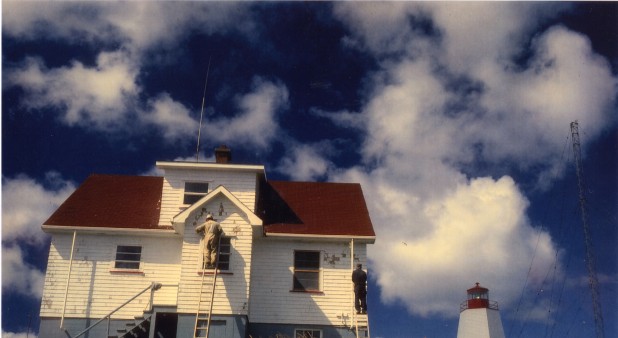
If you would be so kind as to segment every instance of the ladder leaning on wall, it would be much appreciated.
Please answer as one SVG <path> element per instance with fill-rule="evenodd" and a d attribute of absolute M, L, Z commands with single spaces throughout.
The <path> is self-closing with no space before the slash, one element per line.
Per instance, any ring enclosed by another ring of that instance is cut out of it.
<path fill-rule="evenodd" d="M 352 308 L 353 318 L 353 325 L 350 329 L 354 329 L 355 335 L 356 338 L 370 338 L 369 324 L 368 317 L 367 313 L 359 314 L 355 312 L 355 304 Z M 354 250 L 354 239 L 351 239 L 350 244 L 351 270 L 354 271 L 354 259 L 355 255 Z M 353 291 L 351 295 L 353 302 L 355 302 L 355 296 Z M 352 290 L 354 290 L 353 282 L 352 284 Z"/>
<path fill-rule="evenodd" d="M 194 329 L 194 337 L 208 337 L 210 328 L 216 285 L 219 269 L 219 258 L 220 254 L 219 250 L 221 242 L 221 237 L 220 235 L 216 256 L 216 262 L 212 273 L 207 273 L 204 267 L 205 262 L 202 261 L 202 274 L 199 293 L 197 310 Z M 212 278 L 206 278 L 207 275 Z"/>
<path fill-rule="evenodd" d="M 356 338 L 370 338 L 369 325 L 368 316 L 365 312 L 365 314 L 356 314 L 354 318 Z"/>

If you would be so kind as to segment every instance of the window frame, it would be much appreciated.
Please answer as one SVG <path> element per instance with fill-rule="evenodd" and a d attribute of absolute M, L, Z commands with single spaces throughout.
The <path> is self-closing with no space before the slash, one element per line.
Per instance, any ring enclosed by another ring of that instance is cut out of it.
<path fill-rule="evenodd" d="M 182 199 L 181 204 L 185 206 L 192 205 L 200 199 L 205 196 L 210 192 L 210 181 L 184 181 L 183 193 L 181 199 Z M 187 190 L 189 185 L 205 185 L 206 191 L 198 191 L 201 189 Z M 188 198 L 191 200 L 187 201 L 187 199 Z"/>
<path fill-rule="evenodd" d="M 297 338 L 322 338 L 323 334 L 322 330 L 318 329 L 300 328 L 298 328 L 294 330 L 294 337 Z M 319 336 L 314 336 L 314 335 L 317 331 L 318 335 Z M 306 335 L 306 332 L 310 332 L 309 335 Z"/>
<path fill-rule="evenodd" d="M 113 269 L 121 271 L 141 271 L 142 265 L 143 246 L 134 244 L 118 244 L 116 246 L 114 258 Z M 131 250 L 127 250 L 127 248 L 139 248 L 139 252 L 131 252 Z M 135 255 L 137 259 L 127 259 L 127 257 L 131 257 Z M 124 259 L 120 259 L 118 255 L 125 255 Z M 129 266 L 119 266 L 119 264 L 126 264 Z M 119 250 L 124 247 L 123 251 Z"/>
<path fill-rule="evenodd" d="M 294 250 L 293 255 L 293 272 L 292 289 L 291 291 L 295 292 L 318 293 L 322 292 L 321 274 L 322 267 L 321 263 L 322 259 L 321 250 Z M 303 266 L 297 267 L 297 253 L 308 253 L 317 254 L 317 267 L 311 267 Z M 316 289 L 304 287 L 297 277 L 297 273 L 308 274 L 315 274 L 315 279 Z"/>

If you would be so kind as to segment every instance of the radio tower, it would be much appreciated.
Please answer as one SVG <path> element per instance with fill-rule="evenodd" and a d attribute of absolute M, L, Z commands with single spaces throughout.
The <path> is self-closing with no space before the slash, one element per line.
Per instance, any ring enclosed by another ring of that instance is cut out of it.
<path fill-rule="evenodd" d="M 599 294 L 598 287 L 598 282 L 595 265 L 595 261 L 589 227 L 587 218 L 585 188 L 581 158 L 581 152 L 578 129 L 578 121 L 573 121 L 570 125 L 572 136 L 573 148 L 576 171 L 578 182 L 580 207 L 583 226 L 586 256 L 586 263 L 588 274 L 588 281 L 591 294 L 594 315 L 596 338 L 604 338 L 604 326 Z"/>

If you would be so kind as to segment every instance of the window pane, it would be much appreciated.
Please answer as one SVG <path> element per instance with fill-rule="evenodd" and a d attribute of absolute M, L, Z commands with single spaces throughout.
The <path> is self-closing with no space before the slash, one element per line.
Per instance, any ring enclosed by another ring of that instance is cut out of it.
<path fill-rule="evenodd" d="M 296 271 L 294 275 L 294 290 L 299 290 L 306 291 L 310 290 L 315 291 L 319 290 L 319 272 L 304 272 Z"/>
<path fill-rule="evenodd" d="M 208 183 L 192 182 L 185 182 L 185 192 L 199 193 L 206 194 L 208 191 Z"/>
<path fill-rule="evenodd" d="M 320 259 L 320 252 L 316 252 L 297 251 L 295 254 L 295 269 L 319 269 L 320 265 L 319 259 Z"/>
<path fill-rule="evenodd" d="M 231 246 L 231 238 L 227 237 L 221 237 L 220 242 L 219 250 L 218 265 L 219 270 L 229 270 L 230 266 Z M 205 266 L 202 267 L 205 269 Z"/>
<path fill-rule="evenodd" d="M 135 261 L 139 261 L 141 256 L 141 254 L 123 253 L 117 253 L 116 256 L 116 260 Z"/>
<path fill-rule="evenodd" d="M 139 269 L 140 265 L 141 255 L 142 246 L 117 246 L 116 256 L 115 261 L 114 267 L 124 269 Z"/>
<path fill-rule="evenodd" d="M 221 237 L 220 239 L 219 254 L 219 262 L 218 266 L 220 270 L 229 270 L 230 261 L 231 245 L 231 239 L 228 237 Z"/>
<path fill-rule="evenodd" d="M 141 246 L 118 246 L 117 248 L 117 252 L 130 253 L 141 253 Z"/>
<path fill-rule="evenodd" d="M 203 197 L 205 195 L 196 195 L 186 194 L 185 196 L 184 194 L 183 204 L 193 204 Z"/>

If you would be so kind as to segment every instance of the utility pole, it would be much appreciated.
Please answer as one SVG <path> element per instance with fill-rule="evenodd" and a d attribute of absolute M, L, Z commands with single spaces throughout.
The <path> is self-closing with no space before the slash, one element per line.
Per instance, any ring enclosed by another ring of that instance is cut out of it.
<path fill-rule="evenodd" d="M 579 202 L 581 210 L 581 215 L 583 226 L 586 256 L 586 263 L 588 274 L 588 282 L 591 293 L 594 316 L 596 338 L 604 338 L 604 326 L 599 294 L 598 287 L 598 281 L 596 271 L 594 254 L 587 217 L 586 201 L 585 192 L 586 190 L 584 182 L 583 169 L 581 161 L 581 150 L 578 129 L 578 121 L 573 121 L 570 125 L 572 136 L 573 148 L 576 171 L 578 181 L 579 197 Z"/>

